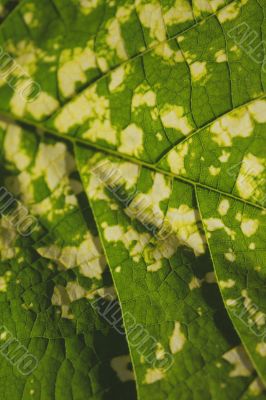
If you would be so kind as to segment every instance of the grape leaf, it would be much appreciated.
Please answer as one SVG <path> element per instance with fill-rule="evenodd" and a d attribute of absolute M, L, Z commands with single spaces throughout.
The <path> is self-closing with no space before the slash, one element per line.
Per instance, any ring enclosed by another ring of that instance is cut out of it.
<path fill-rule="evenodd" d="M 4 397 L 29 399 L 28 388 L 39 398 L 135 398 L 131 360 L 134 370 L 139 398 L 230 399 L 265 398 L 265 346 L 264 342 L 265 308 L 263 304 L 264 276 L 265 159 L 262 144 L 265 139 L 265 2 L 261 0 L 210 1 L 164 0 L 111 1 L 57 0 L 22 0 L 4 20 L 0 28 L 0 59 L 1 75 L 0 90 L 2 185 L 21 201 L 38 220 L 38 231 L 25 241 L 20 239 L 13 254 L 13 234 L 0 235 L 12 260 L 3 264 L 3 306 L 17 309 L 19 302 L 26 304 L 27 312 L 7 314 L 3 322 L 33 349 L 31 339 L 58 340 L 63 343 L 73 340 L 71 351 L 60 352 L 56 342 L 50 351 L 57 354 L 57 367 L 50 368 L 50 352 L 34 375 L 40 384 L 33 387 L 5 365 L 3 369 Z M 91 309 L 95 298 L 104 302 L 117 296 L 120 303 L 131 359 L 128 354 L 123 328 L 102 319 L 100 310 Z M 36 297 L 26 266 L 39 277 L 42 296 L 35 305 Z M 17 276 L 20 269 L 20 258 L 27 261 L 20 276 L 25 275 L 27 295 Z M 84 342 L 87 359 L 74 363 Z M 144 341 L 141 348 L 133 334 L 135 327 Z M 66 389 L 62 384 L 65 375 L 74 376 Z M 30 327 L 35 314 L 37 322 L 37 334 Z M 20 383 L 21 390 L 9 385 L 11 381 Z M 100 365 L 94 374 L 95 355 Z M 85 377 L 81 369 L 92 371 Z M 11 1 L 5 10 L 11 10 Z M 104 252 L 110 269 L 106 266 Z"/>
<path fill-rule="evenodd" d="M 5 185 L 1 187 L 1 211 L 6 209 L 1 219 L 1 314 L 1 324 L 13 334 L 17 341 L 25 346 L 38 361 L 37 367 L 32 374 L 21 375 L 8 361 L 1 363 L 1 397 L 7 399 L 41 398 L 58 399 L 65 398 L 74 399 L 89 398 L 93 399 L 124 398 L 135 398 L 134 376 L 130 366 L 130 360 L 126 340 L 100 317 L 93 306 L 95 300 L 113 291 L 112 283 L 90 209 L 86 203 L 76 171 L 73 156 L 66 143 L 56 141 L 51 138 L 41 139 L 34 133 L 13 124 L 2 123 L 3 146 L 2 163 L 5 175 L 1 178 Z M 12 211 L 12 197 L 9 191 L 2 192 L 3 187 L 12 192 L 21 203 L 17 208 L 22 213 L 22 204 L 36 218 L 37 224 L 30 237 L 21 238 L 14 223 L 15 215 Z M 4 336 L 1 348 L 5 346 L 6 340 Z M 17 146 L 9 146 L 15 140 Z M 12 355 L 12 349 L 7 352 Z"/>
<path fill-rule="evenodd" d="M 145 398 L 151 395 L 159 400 L 165 391 L 169 398 L 181 397 L 188 398 L 239 398 L 254 377 L 253 368 L 246 357 L 244 349 L 240 346 L 229 319 L 224 310 L 202 226 L 193 186 L 142 167 L 99 153 L 95 155 L 93 151 L 78 146 L 76 153 L 76 157 L 85 190 L 90 201 L 106 253 L 120 300 L 137 380 L 140 398 Z M 171 228 L 166 236 L 160 237 L 156 224 L 160 220 L 169 221 Z M 215 397 L 221 388 L 223 397 Z M 169 367 L 169 358 L 173 360 L 173 365 Z"/>

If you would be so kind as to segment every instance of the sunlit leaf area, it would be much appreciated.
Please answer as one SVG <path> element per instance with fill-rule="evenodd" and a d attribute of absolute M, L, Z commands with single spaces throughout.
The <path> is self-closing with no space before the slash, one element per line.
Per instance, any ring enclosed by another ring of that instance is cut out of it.
<path fill-rule="evenodd" d="M 0 400 L 266 400 L 266 70 L 266 0 L 0 0 Z"/>

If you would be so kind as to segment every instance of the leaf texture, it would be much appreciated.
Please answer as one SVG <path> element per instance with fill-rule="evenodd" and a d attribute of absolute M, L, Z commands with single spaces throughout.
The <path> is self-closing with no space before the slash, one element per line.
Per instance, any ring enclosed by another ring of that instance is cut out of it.
<path fill-rule="evenodd" d="M 96 1 L 78 0 L 0 1 L 0 67 L 0 137 L 1 185 L 21 203 L 37 221 L 37 227 L 29 237 L 21 237 L 13 226 L 8 212 L 2 212 L 0 222 L 0 292 L 1 322 L 38 360 L 38 366 L 31 376 L 24 377 L 4 358 L 0 361 L 1 396 L 5 399 L 150 399 L 265 399 L 266 369 L 264 285 L 265 191 L 265 158 L 264 153 L 266 114 L 264 50 L 266 5 L 264 0 L 135 0 Z M 105 320 L 94 307 L 95 299 L 107 308 L 118 303 L 119 327 Z M 40 91 L 37 96 L 28 98 L 16 86 L 33 82 Z M 1 62 L 4 55 L 14 67 L 8 72 Z"/>

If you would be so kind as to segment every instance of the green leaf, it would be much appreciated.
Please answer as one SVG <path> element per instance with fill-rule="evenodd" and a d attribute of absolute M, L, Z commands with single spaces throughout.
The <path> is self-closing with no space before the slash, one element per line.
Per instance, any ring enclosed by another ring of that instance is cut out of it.
<path fill-rule="evenodd" d="M 12 1 L 3 2 L 3 22 L 0 28 L 0 103 L 1 185 L 20 201 L 37 221 L 37 228 L 26 238 L 19 235 L 6 213 L 2 213 L 0 239 L 2 260 L 0 284 L 2 323 L 40 361 L 31 376 L 25 377 L 7 360 L 0 364 L 2 383 L 0 392 L 4 398 L 71 399 L 167 398 L 172 399 L 264 399 L 265 390 L 262 382 L 266 382 L 264 330 L 265 326 L 264 279 L 265 158 L 263 152 L 266 119 L 265 78 L 265 2 L 261 0 L 210 1 L 200 0 L 119 0 L 111 2 L 78 0 L 21 0 L 15 9 Z M 134 385 L 134 373 L 136 378 L 137 396 Z"/>
<path fill-rule="evenodd" d="M 167 392 L 169 397 L 177 395 L 181 397 L 194 396 L 201 398 L 215 398 L 217 391 L 222 389 L 223 398 L 239 398 L 254 377 L 254 371 L 236 337 L 230 321 L 224 310 L 202 228 L 193 186 L 141 167 L 100 153 L 94 155 L 92 151 L 78 146 L 76 153 L 77 159 L 85 190 L 89 198 L 106 253 L 120 300 L 137 380 L 139 396 L 145 398 L 151 395 L 157 399 L 161 399 L 161 393 Z M 160 235 L 156 225 L 159 220 L 168 222 L 171 228 L 166 235 Z M 134 199 L 128 204 L 130 198 Z"/>
<path fill-rule="evenodd" d="M 130 359 L 126 342 L 110 325 L 100 317 L 93 305 L 97 298 L 109 305 L 104 293 L 113 293 L 112 281 L 105 260 L 91 212 L 85 199 L 75 168 L 75 163 L 66 143 L 55 141 L 51 138 L 41 139 L 35 134 L 16 125 L 2 123 L 2 133 L 4 133 L 2 166 L 5 168 L 2 180 L 5 186 L 1 186 L 1 211 L 6 208 L 5 212 L 0 221 L 1 242 L 0 287 L 1 329 L 8 329 L 19 343 L 23 344 L 38 361 L 36 369 L 26 376 L 20 374 L 17 364 L 10 365 L 12 350 L 8 350 L 8 359 L 1 358 L 1 398 L 10 399 L 48 398 L 53 399 L 80 399 L 135 398 L 134 377 L 129 365 Z M 30 237 L 20 238 L 18 231 L 20 225 L 12 214 L 12 197 L 9 188 L 21 202 L 16 208 L 22 213 L 22 206 L 26 207 L 37 223 Z M 5 346 L 5 336 L 0 348 L 0 353 L 3 358 L 2 346 Z"/>
<path fill-rule="evenodd" d="M 264 291 L 265 247 L 264 242 L 266 222 L 265 217 L 265 212 L 237 200 L 199 189 L 198 194 L 199 204 L 208 241 L 219 284 L 227 310 L 242 340 L 262 377 L 266 374 L 264 357 L 266 357 L 265 330 L 265 316 Z"/>

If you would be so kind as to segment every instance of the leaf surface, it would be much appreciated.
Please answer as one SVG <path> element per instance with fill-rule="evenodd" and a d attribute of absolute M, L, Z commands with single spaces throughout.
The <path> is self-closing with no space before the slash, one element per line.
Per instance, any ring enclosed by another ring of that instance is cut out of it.
<path fill-rule="evenodd" d="M 134 376 L 130 364 L 127 342 L 96 312 L 94 302 L 106 293 L 113 293 L 112 282 L 90 209 L 84 196 L 75 167 L 73 156 L 66 143 L 56 141 L 51 138 L 41 139 L 35 134 L 16 125 L 2 123 L 1 128 L 3 139 L 2 168 L 4 172 L 2 180 L 5 186 L 1 186 L 1 210 L 7 208 L 1 219 L 1 302 L 1 329 L 8 329 L 19 343 L 23 344 L 38 361 L 36 369 L 30 374 L 22 375 L 10 362 L 1 360 L 1 397 L 8 399 L 30 399 L 33 394 L 35 399 L 82 399 L 135 398 Z M 11 192 L 3 192 L 3 187 L 12 191 L 21 202 L 18 209 L 22 212 L 22 205 L 28 209 L 31 216 L 36 218 L 37 224 L 30 237 L 21 238 L 15 226 L 12 211 Z M 105 307 L 109 306 L 108 301 L 104 298 L 100 301 L 106 303 Z M 7 341 L 4 335 L 1 350 Z M 7 353 L 13 355 L 12 348 Z"/>
<path fill-rule="evenodd" d="M 88 149 L 78 147 L 76 155 L 84 187 L 89 198 L 107 256 L 121 304 L 129 345 L 131 349 L 140 398 L 148 398 L 150 394 L 157 399 L 161 399 L 161 393 L 166 392 L 171 400 L 178 396 L 186 398 L 239 398 L 249 385 L 254 375 L 253 368 L 235 334 L 230 320 L 224 311 L 224 306 L 219 292 L 198 209 L 193 186 L 123 161 L 108 157 L 103 153 L 94 154 Z M 169 221 L 171 228 L 166 238 L 160 238 L 156 225 L 160 219 Z M 222 386 L 222 394 L 217 392 Z M 132 195 L 133 200 L 127 204 Z"/>
<path fill-rule="evenodd" d="M 19 238 L 13 254 L 13 234 L 1 235 L 8 258 L 1 267 L 3 283 L 3 323 L 32 349 L 47 348 L 34 375 L 35 383 L 23 378 L 4 364 L 1 374 L 3 397 L 28 399 L 33 389 L 37 398 L 136 398 L 130 363 L 132 359 L 139 398 L 224 399 L 265 398 L 262 380 L 266 381 L 264 331 L 265 324 L 264 281 L 265 158 L 263 152 L 266 118 L 264 49 L 265 33 L 265 2 L 261 0 L 210 1 L 164 0 L 139 1 L 23 0 L 13 9 L 13 2 L 2 2 L 4 19 L 0 28 L 0 44 L 4 53 L 15 60 L 15 68 L 5 77 L 1 66 L 0 96 L 2 185 L 17 197 L 38 220 L 38 231 L 26 241 Z M 109 294 L 117 295 L 121 307 L 131 359 L 122 329 L 103 320 L 92 306 L 95 297 L 104 301 Z M 29 98 L 16 87 L 34 81 L 40 91 L 39 96 Z M 147 339 L 140 348 L 133 333 L 132 322 Z M 253 44 L 241 42 L 242 27 L 245 34 L 254 37 Z M 164 227 L 171 230 L 168 236 L 160 237 Z"/>

